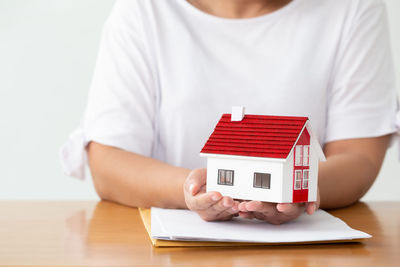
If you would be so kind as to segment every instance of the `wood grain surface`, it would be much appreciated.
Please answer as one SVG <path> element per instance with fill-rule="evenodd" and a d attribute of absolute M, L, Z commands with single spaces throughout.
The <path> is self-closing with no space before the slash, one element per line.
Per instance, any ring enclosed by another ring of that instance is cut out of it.
<path fill-rule="evenodd" d="M 225 247 L 153 248 L 142 223 L 137 209 L 103 201 L 0 201 L 0 266 L 199 266 L 375 266 L 400 266 L 400 202 L 379 202 L 359 203 L 347 208 L 329 211 L 333 215 L 339 217 L 352 227 L 370 233 L 374 237 L 361 243 L 306 245 L 294 245 L 251 247 Z"/>

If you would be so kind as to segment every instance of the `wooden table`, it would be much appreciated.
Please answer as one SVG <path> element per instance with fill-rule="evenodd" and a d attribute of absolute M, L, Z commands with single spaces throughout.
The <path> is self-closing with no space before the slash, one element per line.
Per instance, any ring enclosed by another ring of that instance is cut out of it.
<path fill-rule="evenodd" d="M 360 203 L 348 208 L 331 211 L 332 214 L 344 220 L 352 227 L 372 234 L 373 238 L 360 243 L 308 245 L 273 246 L 226 248 L 153 248 L 142 224 L 137 210 L 108 202 L 84 201 L 0 201 L 0 266 L 176 266 L 308 266 L 400 266 L 400 202 L 382 202 Z"/>

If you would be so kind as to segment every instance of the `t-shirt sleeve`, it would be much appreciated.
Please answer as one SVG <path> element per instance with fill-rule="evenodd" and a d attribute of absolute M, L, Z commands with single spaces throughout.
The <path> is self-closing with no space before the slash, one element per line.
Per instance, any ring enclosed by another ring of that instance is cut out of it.
<path fill-rule="evenodd" d="M 70 175 L 84 178 L 84 167 L 86 163 L 86 153 L 85 148 L 88 142 L 92 141 L 148 156 L 151 155 L 154 136 L 155 98 L 155 86 L 153 74 L 143 36 L 142 26 L 139 22 L 134 4 L 136 1 L 119 0 L 115 4 L 111 13 L 104 25 L 94 74 L 89 92 L 88 103 L 80 128 L 72 134 L 68 142 L 61 150 L 61 155 L 65 172 Z"/>
<path fill-rule="evenodd" d="M 344 31 L 337 54 L 328 95 L 328 104 L 325 143 L 337 140 L 354 138 L 375 137 L 396 132 L 396 113 L 399 109 L 395 86 L 395 78 L 388 30 L 386 8 L 381 0 L 365 1 L 363 7 L 359 7 L 351 23 Z"/>
<path fill-rule="evenodd" d="M 84 121 L 84 130 L 87 141 L 93 141 L 149 156 L 151 152 L 154 133 L 153 128 L 154 113 L 155 91 L 150 62 L 142 37 L 139 24 L 135 19 L 135 13 L 130 10 L 123 10 L 131 7 L 123 5 L 120 0 L 116 5 L 104 28 L 94 75 L 89 94 L 88 104 Z"/>

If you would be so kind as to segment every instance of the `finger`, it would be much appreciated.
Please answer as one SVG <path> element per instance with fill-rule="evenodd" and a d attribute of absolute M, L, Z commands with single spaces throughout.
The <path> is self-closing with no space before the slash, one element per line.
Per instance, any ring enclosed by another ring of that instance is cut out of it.
<path fill-rule="evenodd" d="M 233 200 L 232 198 L 228 197 L 224 197 L 223 204 L 224 207 L 227 208 L 226 211 L 231 214 L 234 214 L 239 212 L 239 207 L 238 209 L 239 203 L 239 202 Z"/>
<path fill-rule="evenodd" d="M 196 169 L 190 172 L 185 182 L 185 190 L 191 194 L 192 195 L 196 195 L 200 190 L 206 183 L 206 169 L 204 168 L 202 169 Z"/>
<path fill-rule="evenodd" d="M 210 206 L 209 208 L 199 211 L 200 216 L 206 221 L 227 220 L 231 219 L 234 216 L 232 215 L 238 212 L 234 209 L 235 207 L 235 202 L 229 197 L 223 197 L 216 203 Z"/>
<path fill-rule="evenodd" d="M 261 213 L 258 212 L 254 213 L 255 218 L 259 220 L 265 221 L 272 224 L 277 225 L 279 225 L 283 223 L 291 220 L 291 218 L 289 218 L 286 216 L 282 214 L 277 213 L 275 216 L 266 216 L 266 214 L 265 213 Z"/>
<path fill-rule="evenodd" d="M 310 202 L 312 203 L 307 203 L 306 206 L 306 210 L 307 214 L 312 215 L 317 209 L 317 204 L 314 202 Z"/>
<path fill-rule="evenodd" d="M 230 220 L 236 213 L 233 212 L 232 208 L 227 208 L 227 209 L 223 211 L 216 215 L 216 220 Z"/>
<path fill-rule="evenodd" d="M 191 209 L 196 210 L 203 210 L 208 209 L 217 203 L 222 199 L 222 195 L 218 192 L 209 192 L 207 193 L 194 195 L 190 200 L 191 205 Z"/>
<path fill-rule="evenodd" d="M 276 207 L 276 209 L 280 212 L 285 214 L 289 216 L 293 216 L 298 214 L 304 211 L 304 204 L 302 203 L 278 203 Z"/>
<path fill-rule="evenodd" d="M 234 206 L 235 202 L 231 197 L 230 197 L 224 196 L 226 197 L 223 197 L 222 201 L 222 205 L 227 208 L 232 208 Z"/>
<path fill-rule="evenodd" d="M 249 211 L 264 213 L 270 214 L 272 213 L 276 213 L 276 207 L 275 209 L 276 204 L 274 203 L 265 202 L 257 201 L 250 201 L 245 204 L 246 205 L 246 209 Z"/>
<path fill-rule="evenodd" d="M 248 212 L 247 208 L 246 207 L 246 202 L 240 202 L 238 205 L 239 211 L 244 212 Z"/>
<path fill-rule="evenodd" d="M 265 221 L 271 223 L 273 222 L 271 221 L 278 219 L 275 217 L 279 215 L 272 216 L 274 215 L 268 215 L 268 217 L 266 213 L 256 212 L 252 212 L 252 213 L 254 217 L 255 218 L 259 220 Z"/>
<path fill-rule="evenodd" d="M 234 205 L 231 207 L 233 208 L 231 208 L 234 213 L 238 213 L 239 211 L 239 202 L 238 201 L 234 201 Z"/>
<path fill-rule="evenodd" d="M 233 213 L 232 207 L 234 206 L 234 202 L 232 198 L 228 197 L 222 197 L 218 202 L 213 205 L 209 207 L 210 212 L 213 212 L 216 216 L 221 213 L 230 210 L 230 213 Z"/>
<path fill-rule="evenodd" d="M 253 212 L 255 218 L 259 220 L 265 221 L 272 224 L 277 225 L 296 219 L 300 214 L 301 213 L 299 213 L 295 215 L 288 215 L 276 211 L 275 213 L 257 212 Z"/>
<path fill-rule="evenodd" d="M 251 212 L 244 212 L 240 211 L 239 214 L 240 217 L 248 219 L 254 219 L 254 214 Z"/>

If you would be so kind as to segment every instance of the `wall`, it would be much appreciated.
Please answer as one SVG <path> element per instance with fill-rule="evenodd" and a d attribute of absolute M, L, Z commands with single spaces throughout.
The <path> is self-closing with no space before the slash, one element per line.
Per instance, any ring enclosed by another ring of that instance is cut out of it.
<path fill-rule="evenodd" d="M 272 162 L 263 160 L 248 160 L 238 159 L 241 157 L 229 158 L 220 157 L 208 157 L 207 162 L 207 190 L 212 191 L 217 191 L 224 195 L 228 195 L 234 198 L 258 200 L 272 202 L 283 202 L 282 195 L 283 190 L 281 180 L 283 176 L 283 163 L 279 161 Z M 271 174 L 270 185 L 270 189 L 258 188 L 253 188 L 253 178 L 254 172 Z M 234 170 L 234 182 L 233 186 L 225 185 L 220 185 L 217 183 L 218 179 L 218 169 Z"/>
<path fill-rule="evenodd" d="M 89 178 L 85 183 L 63 175 L 58 157 L 59 148 L 73 128 L 77 126 L 86 103 L 87 93 L 93 71 L 102 25 L 112 6 L 114 0 L 0 0 L 0 120 L 1 124 L 0 139 L 0 168 L 1 172 L 0 187 L 0 199 L 90 199 L 97 198 Z"/>
<path fill-rule="evenodd" d="M 115 0 L 0 0 L 0 160 L 0 199 L 93 199 L 97 198 L 89 178 L 83 182 L 63 175 L 58 158 L 58 150 L 71 131 L 78 124 L 86 102 L 87 93 L 93 70 L 102 25 Z M 398 156 L 396 149 L 390 149 L 385 161 L 379 178 L 365 198 L 369 200 L 400 200 L 400 165 L 397 160 Z M 400 0 L 387 0 L 398 81 L 400 81 L 400 15 Z"/>

